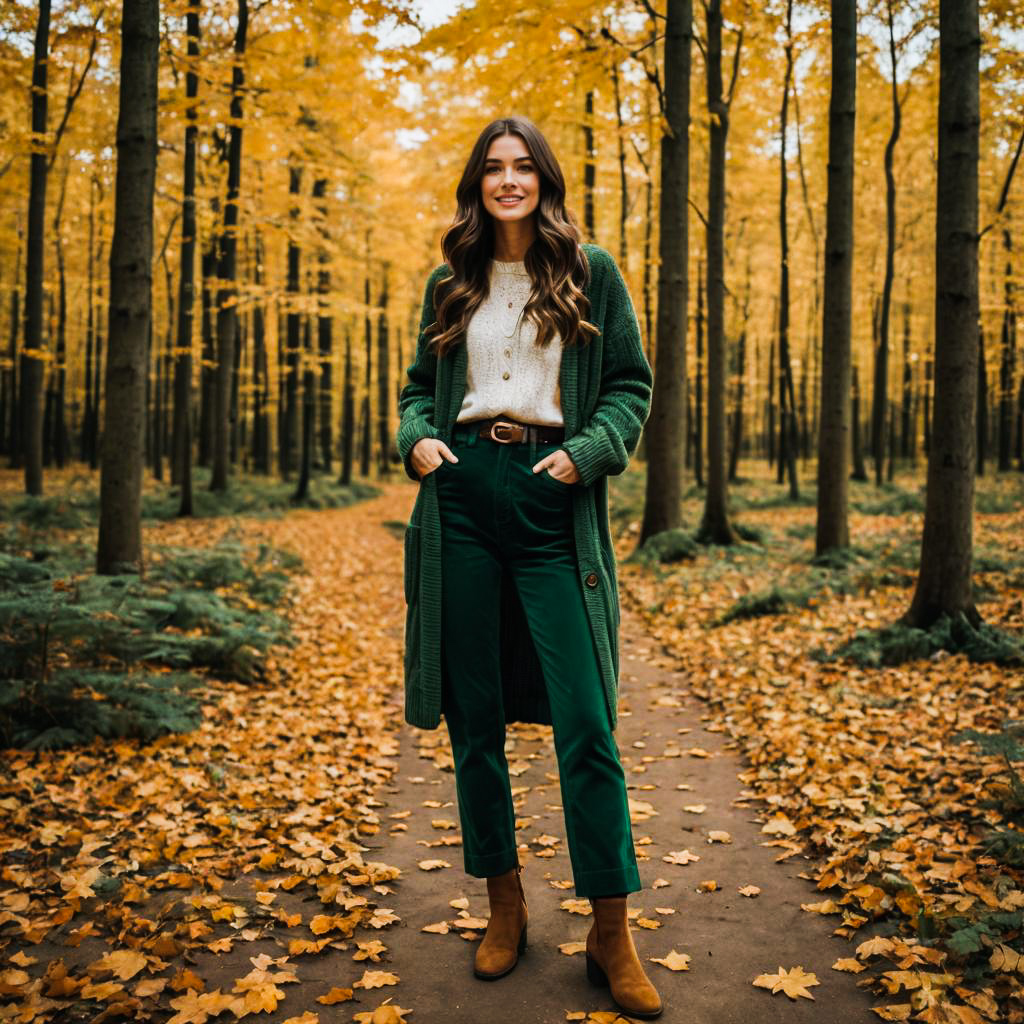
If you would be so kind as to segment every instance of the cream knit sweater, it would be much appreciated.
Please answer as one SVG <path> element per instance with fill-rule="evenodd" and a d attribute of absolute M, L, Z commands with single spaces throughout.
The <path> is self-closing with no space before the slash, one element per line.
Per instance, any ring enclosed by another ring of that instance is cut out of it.
<path fill-rule="evenodd" d="M 455 421 L 473 420 L 503 415 L 522 422 L 554 426 L 564 426 L 560 400 L 559 379 L 562 346 L 561 338 L 557 334 L 544 349 L 535 345 L 537 326 L 521 315 L 531 290 L 531 281 L 524 262 L 503 262 L 490 260 L 490 293 L 473 314 L 466 329 L 467 363 L 465 396 Z"/>

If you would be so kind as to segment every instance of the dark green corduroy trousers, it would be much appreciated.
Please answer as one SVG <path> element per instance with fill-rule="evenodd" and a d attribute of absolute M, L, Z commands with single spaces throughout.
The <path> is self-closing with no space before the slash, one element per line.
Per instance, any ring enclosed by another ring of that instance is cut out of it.
<path fill-rule="evenodd" d="M 505 726 L 500 677 L 500 601 L 502 573 L 511 573 L 542 668 L 550 706 L 567 839 L 576 894 L 588 898 L 641 890 L 631 828 L 625 780 L 612 728 L 577 569 L 572 526 L 572 484 L 562 483 L 545 471 L 533 474 L 531 467 L 560 444 L 503 444 L 477 437 L 471 428 L 456 426 L 451 447 L 459 463 L 444 462 L 434 470 L 442 531 L 442 648 L 444 664 L 442 706 L 453 752 L 465 871 L 481 878 L 506 872 L 518 863 L 510 780 L 504 751 Z"/>

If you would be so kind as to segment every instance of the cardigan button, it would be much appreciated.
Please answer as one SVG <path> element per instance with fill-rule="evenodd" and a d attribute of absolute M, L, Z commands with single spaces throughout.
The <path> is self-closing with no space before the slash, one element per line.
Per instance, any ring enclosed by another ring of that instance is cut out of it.
<path fill-rule="evenodd" d="M 597 586 L 599 581 L 597 574 L 591 571 L 585 578 L 586 585 L 592 588 Z"/>

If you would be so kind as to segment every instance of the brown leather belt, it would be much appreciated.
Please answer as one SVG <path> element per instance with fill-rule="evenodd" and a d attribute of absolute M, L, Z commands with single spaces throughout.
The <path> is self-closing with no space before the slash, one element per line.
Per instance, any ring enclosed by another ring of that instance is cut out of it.
<path fill-rule="evenodd" d="M 532 441 L 539 443 L 557 443 L 564 440 L 564 427 L 521 423 L 505 417 L 495 417 L 484 420 L 477 420 L 456 424 L 457 427 L 477 428 L 478 436 L 501 443 L 524 443 Z"/>

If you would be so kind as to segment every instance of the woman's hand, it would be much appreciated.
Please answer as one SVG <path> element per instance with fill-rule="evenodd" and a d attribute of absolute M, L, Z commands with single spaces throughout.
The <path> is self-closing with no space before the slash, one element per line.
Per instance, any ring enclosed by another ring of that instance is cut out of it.
<path fill-rule="evenodd" d="M 438 468 L 444 460 L 454 463 L 459 461 L 447 445 L 439 439 L 424 437 L 415 444 L 410 453 L 410 462 L 421 479 Z"/>
<path fill-rule="evenodd" d="M 552 477 L 566 484 L 571 484 L 580 481 L 581 477 L 575 464 L 564 449 L 557 449 L 532 467 L 534 473 L 548 471 Z"/>

